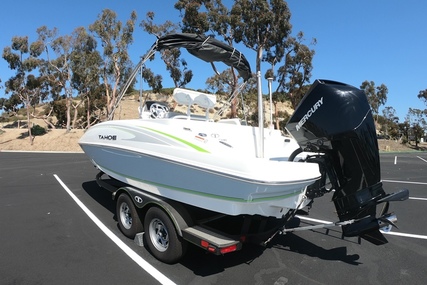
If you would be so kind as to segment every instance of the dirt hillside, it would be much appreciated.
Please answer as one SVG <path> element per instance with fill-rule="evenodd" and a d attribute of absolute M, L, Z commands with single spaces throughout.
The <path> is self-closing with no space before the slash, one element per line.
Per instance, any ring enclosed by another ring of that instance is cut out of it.
<path fill-rule="evenodd" d="M 63 129 L 57 129 L 49 130 L 46 135 L 36 136 L 32 145 L 31 145 L 25 128 L 14 128 L 15 124 L 4 123 L 0 125 L 0 151 L 5 150 L 30 151 L 58 151 L 81 152 L 81 149 L 78 143 L 79 138 L 84 134 L 84 130 L 80 129 L 75 129 L 68 133 Z M 139 104 L 137 96 L 124 99 L 121 105 L 116 112 L 115 119 L 129 119 L 138 117 L 138 110 Z M 415 150 L 413 146 L 402 145 L 398 142 L 387 140 L 379 140 L 379 147 L 380 151 L 410 151 Z M 48 127 L 42 120 L 33 119 L 31 123 L 37 124 L 43 127 Z M 185 113 L 187 107 L 178 105 L 175 111 Z M 197 113 L 204 114 L 204 111 L 196 107 L 192 111 Z M 280 106 L 282 110 L 291 111 L 288 106 Z M 423 143 L 421 147 L 427 150 L 427 143 Z M 164 98 L 171 103 L 172 98 Z M 265 115 L 267 119 L 269 116 L 268 110 Z M 266 105 L 266 110 L 269 109 Z"/>

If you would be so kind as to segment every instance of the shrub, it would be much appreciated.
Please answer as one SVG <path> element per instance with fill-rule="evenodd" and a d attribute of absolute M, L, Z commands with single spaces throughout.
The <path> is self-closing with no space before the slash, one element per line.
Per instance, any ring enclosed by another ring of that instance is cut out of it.
<path fill-rule="evenodd" d="M 34 125 L 31 129 L 31 134 L 34 136 L 40 136 L 46 134 L 46 129 L 42 127 L 39 125 Z"/>

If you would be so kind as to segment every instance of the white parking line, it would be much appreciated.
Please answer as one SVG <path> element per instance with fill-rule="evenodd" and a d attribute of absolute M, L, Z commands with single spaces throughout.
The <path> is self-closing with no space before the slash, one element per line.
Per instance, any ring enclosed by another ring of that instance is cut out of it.
<path fill-rule="evenodd" d="M 395 232 L 388 232 L 380 231 L 384 234 L 393 235 L 398 236 L 415 238 L 420 239 L 426 239 L 427 241 L 427 236 L 425 235 L 421 235 L 405 233 Z M 322 220 L 305 217 L 297 215 L 296 217 L 302 220 L 318 223 L 323 224 L 332 224 L 333 222 Z"/>
<path fill-rule="evenodd" d="M 427 183 L 425 182 L 420 182 L 406 181 L 390 180 L 382 180 L 382 182 L 396 183 L 409 184 L 427 185 Z"/>
<path fill-rule="evenodd" d="M 110 230 L 80 201 L 72 192 L 62 181 L 55 173 L 54 176 L 63 188 L 77 204 L 88 216 L 115 244 L 133 260 L 143 269 L 157 280 L 162 284 L 176 284 L 169 279 L 154 267 L 142 258 L 122 241 Z"/>
<path fill-rule="evenodd" d="M 422 161 L 427 162 L 427 160 L 422 158 L 419 156 L 416 157 L 422 160 Z"/>
<path fill-rule="evenodd" d="M 396 232 L 385 232 L 381 231 L 383 234 L 399 236 L 406 237 L 421 239 L 423 239 L 427 240 L 427 236 L 423 235 L 412 234 Z"/>
<path fill-rule="evenodd" d="M 333 224 L 333 222 L 322 220 L 310 218 L 297 215 L 294 217 L 296 217 L 302 220 L 314 222 L 322 224 Z"/>
<path fill-rule="evenodd" d="M 427 201 L 427 198 L 424 198 L 412 197 L 407 198 L 410 200 L 416 200 Z"/>

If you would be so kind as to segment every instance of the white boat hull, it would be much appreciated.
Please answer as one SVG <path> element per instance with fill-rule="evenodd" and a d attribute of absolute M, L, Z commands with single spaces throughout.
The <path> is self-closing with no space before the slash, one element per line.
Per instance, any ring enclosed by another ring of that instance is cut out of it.
<path fill-rule="evenodd" d="M 184 203 L 229 215 L 239 215 L 243 214 L 282 217 L 288 210 L 305 206 L 309 201 L 304 200 L 306 187 L 316 181 L 320 176 L 317 164 L 292 162 L 286 160 L 295 146 L 292 141 L 277 135 L 268 135 L 265 141 L 266 145 L 275 146 L 274 150 L 267 151 L 268 157 L 256 158 L 256 128 L 244 126 L 184 120 L 164 119 L 166 120 L 142 120 L 114 121 L 96 125 L 90 129 L 80 141 L 80 145 L 96 166 L 106 174 L 118 180 L 151 193 Z M 232 137 L 237 137 L 240 139 L 233 142 Z"/>

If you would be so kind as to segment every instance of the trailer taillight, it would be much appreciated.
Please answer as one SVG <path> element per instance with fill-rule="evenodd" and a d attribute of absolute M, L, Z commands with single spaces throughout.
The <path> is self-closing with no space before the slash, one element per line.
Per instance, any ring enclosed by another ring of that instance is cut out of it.
<path fill-rule="evenodd" d="M 202 240 L 200 242 L 201 247 L 205 248 L 208 251 L 212 253 L 220 254 L 224 254 L 232 252 L 238 250 L 238 248 L 236 244 L 222 248 L 219 248 L 210 244 L 206 241 Z"/>
<path fill-rule="evenodd" d="M 223 248 L 220 249 L 221 254 L 229 253 L 237 250 L 237 245 L 233 245 Z"/>

